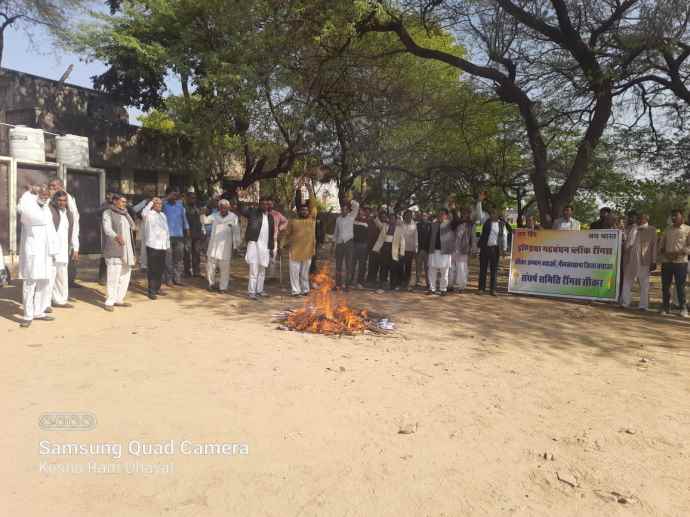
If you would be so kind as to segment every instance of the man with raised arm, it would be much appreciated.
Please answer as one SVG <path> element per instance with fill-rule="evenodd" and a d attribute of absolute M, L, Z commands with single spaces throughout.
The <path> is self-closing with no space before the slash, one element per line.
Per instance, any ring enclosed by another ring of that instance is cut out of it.
<path fill-rule="evenodd" d="M 148 297 L 154 301 L 158 295 L 164 294 L 161 290 L 162 278 L 165 268 L 165 260 L 167 251 L 170 247 L 170 238 L 166 215 L 162 212 L 162 199 L 155 197 L 142 209 L 143 227 L 142 241 L 145 247 L 142 257 L 142 261 L 146 258 L 147 267 Z"/>
<path fill-rule="evenodd" d="M 29 327 L 34 319 L 39 320 L 50 321 L 55 319 L 45 313 L 45 309 L 50 303 L 51 294 L 50 289 L 50 280 L 51 270 L 57 250 L 57 239 L 48 203 L 50 198 L 50 191 L 46 185 L 30 187 L 21 197 L 18 206 L 18 211 L 21 217 L 21 230 L 19 272 L 19 278 L 23 280 L 22 293 L 24 312 L 24 316 L 20 326 L 24 328 Z"/>
<path fill-rule="evenodd" d="M 249 268 L 248 294 L 250 299 L 255 300 L 259 297 L 264 297 L 268 296 L 264 289 L 266 270 L 269 265 L 271 257 L 275 252 L 275 222 L 271 212 L 272 200 L 270 196 L 261 196 L 258 207 L 250 207 L 239 205 L 238 209 L 241 216 L 247 218 L 247 226 L 245 236 L 247 246 L 245 258 Z"/>
<path fill-rule="evenodd" d="M 292 296 L 307 295 L 310 289 L 309 274 L 312 257 L 315 253 L 316 239 L 316 225 L 317 211 L 315 195 L 311 182 L 307 180 L 306 184 L 309 191 L 309 199 L 306 205 L 303 201 L 298 208 L 298 218 L 289 220 L 287 228 L 287 240 L 289 256 L 289 266 L 291 289 Z M 303 177 L 298 184 L 299 191 L 305 182 Z"/>
<path fill-rule="evenodd" d="M 352 275 L 354 259 L 354 224 L 359 212 L 359 203 L 355 200 L 351 200 L 351 194 L 348 194 L 348 200 L 342 204 L 340 216 L 336 219 L 336 223 L 334 235 L 335 245 L 336 273 L 336 287 L 348 289 L 348 283 Z"/>

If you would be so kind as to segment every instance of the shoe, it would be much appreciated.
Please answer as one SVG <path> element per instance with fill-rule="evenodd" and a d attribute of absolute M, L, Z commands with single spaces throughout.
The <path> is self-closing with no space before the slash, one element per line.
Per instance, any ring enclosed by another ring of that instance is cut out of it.
<path fill-rule="evenodd" d="M 64 308 L 66 309 L 75 307 L 73 305 L 69 303 L 64 303 L 66 304 L 55 304 L 54 307 L 59 308 Z"/>
<path fill-rule="evenodd" d="M 228 294 L 228 290 L 226 289 L 224 290 L 219 290 L 219 294 Z"/>
<path fill-rule="evenodd" d="M 167 282 L 165 283 L 167 287 L 172 288 L 174 287 L 174 284 L 171 282 Z"/>
<path fill-rule="evenodd" d="M 497 296 L 496 292 L 493 290 L 491 290 L 490 293 L 490 295 L 495 297 L 496 296 Z"/>
<path fill-rule="evenodd" d="M 689 316 L 688 311 L 685 307 L 680 313 L 680 316 L 683 318 L 688 318 Z"/>
<path fill-rule="evenodd" d="M 209 286 L 208 288 L 207 286 L 207 290 L 210 292 L 213 292 L 215 290 L 213 286 Z"/>
<path fill-rule="evenodd" d="M 482 290 L 478 290 L 476 294 L 478 295 L 482 295 L 486 292 Z"/>
<path fill-rule="evenodd" d="M 308 295 L 309 297 L 309 293 L 308 291 L 306 292 L 301 293 L 301 296 L 307 297 Z"/>
<path fill-rule="evenodd" d="M 379 294 L 384 294 L 384 289 L 380 288 L 376 290 L 376 293 Z"/>
<path fill-rule="evenodd" d="M 184 283 L 175 281 L 176 282 L 173 282 L 175 286 L 179 286 L 181 287 L 186 285 Z"/>
<path fill-rule="evenodd" d="M 149 293 L 148 295 L 149 299 L 154 300 L 156 300 L 157 299 L 157 295 L 154 293 Z"/>
<path fill-rule="evenodd" d="M 114 312 L 114 307 L 112 306 L 105 305 L 103 309 L 109 312 Z"/>
<path fill-rule="evenodd" d="M 448 292 L 449 291 L 441 291 L 440 294 L 440 296 L 444 297 L 447 296 Z"/>
<path fill-rule="evenodd" d="M 449 287 L 447 290 L 448 293 L 450 293 L 454 292 L 454 288 L 453 287 Z"/>
<path fill-rule="evenodd" d="M 25 320 L 20 323 L 20 328 L 27 328 L 31 326 L 32 322 L 32 320 Z"/>
<path fill-rule="evenodd" d="M 360 290 L 364 289 L 363 285 L 360 283 L 359 282 L 356 286 L 356 289 Z"/>
<path fill-rule="evenodd" d="M 667 310 L 661 309 L 659 312 L 660 315 L 664 317 L 669 317 L 671 314 L 669 310 Z"/>
<path fill-rule="evenodd" d="M 258 296 L 267 298 L 271 296 L 265 292 L 261 291 L 263 292 L 258 293 Z"/>
<path fill-rule="evenodd" d="M 647 307 L 638 307 L 638 310 L 642 312 L 649 312 L 650 309 Z"/>
<path fill-rule="evenodd" d="M 294 293 L 294 292 L 289 295 L 292 297 L 298 297 L 302 295 L 301 293 Z"/>
<path fill-rule="evenodd" d="M 412 286 L 408 286 L 407 290 L 408 292 L 412 292 L 414 291 L 414 287 Z"/>
<path fill-rule="evenodd" d="M 36 320 L 45 321 L 54 321 L 55 319 L 54 317 L 45 315 L 47 316 L 37 317 L 33 318 Z"/>
<path fill-rule="evenodd" d="M 132 307 L 132 304 L 125 302 L 121 303 L 115 303 L 114 305 L 117 307 Z"/>
<path fill-rule="evenodd" d="M 247 296 L 252 300 L 257 301 L 258 299 L 257 295 L 253 293 L 251 293 Z"/>
<path fill-rule="evenodd" d="M 51 307 L 47 307 L 44 312 L 47 313 L 52 313 L 53 311 Z"/>
<path fill-rule="evenodd" d="M 427 290 L 425 294 L 428 295 L 434 295 L 435 293 L 435 291 L 431 290 Z"/>

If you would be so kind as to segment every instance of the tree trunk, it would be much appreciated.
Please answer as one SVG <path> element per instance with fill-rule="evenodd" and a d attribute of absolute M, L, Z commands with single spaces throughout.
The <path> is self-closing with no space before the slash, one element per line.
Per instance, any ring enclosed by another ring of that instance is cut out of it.
<path fill-rule="evenodd" d="M 6 25 L 3 24 L 0 28 L 0 67 L 4 66 L 3 65 L 4 51 L 4 41 Z"/>

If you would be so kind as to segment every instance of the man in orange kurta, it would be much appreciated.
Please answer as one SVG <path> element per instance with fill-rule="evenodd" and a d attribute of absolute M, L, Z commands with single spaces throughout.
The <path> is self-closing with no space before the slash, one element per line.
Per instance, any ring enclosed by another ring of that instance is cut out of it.
<path fill-rule="evenodd" d="M 286 237 L 289 250 L 289 267 L 292 296 L 308 295 L 310 289 L 309 272 L 312 257 L 315 253 L 316 239 L 316 223 L 317 209 L 313 189 L 309 183 L 308 187 L 310 195 L 308 204 L 301 204 L 298 209 L 298 218 L 290 219 L 288 223 Z"/>

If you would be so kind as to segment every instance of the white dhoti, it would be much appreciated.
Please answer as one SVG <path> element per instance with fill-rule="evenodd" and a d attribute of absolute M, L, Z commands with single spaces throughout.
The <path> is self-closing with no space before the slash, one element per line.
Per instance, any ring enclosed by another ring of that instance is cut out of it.
<path fill-rule="evenodd" d="M 449 280 L 449 276 L 452 260 L 450 254 L 442 254 L 439 250 L 435 250 L 429 257 L 429 279 L 430 289 L 432 292 L 436 290 L 436 285 L 437 277 L 440 277 L 439 282 L 439 288 L 441 292 L 447 291 Z"/>
<path fill-rule="evenodd" d="M 41 318 L 45 316 L 45 310 L 49 304 L 51 295 L 50 288 L 50 283 L 49 279 L 41 279 L 37 280 L 29 279 L 23 279 L 22 294 L 24 310 L 24 320 L 31 321 L 35 318 Z"/>
<path fill-rule="evenodd" d="M 309 275 L 309 271 L 311 264 L 311 258 L 303 261 L 297 261 L 289 260 L 290 279 L 292 294 L 305 294 L 309 292 L 310 288 Z"/>
<path fill-rule="evenodd" d="M 216 276 L 216 269 L 217 267 L 220 273 L 219 278 L 219 289 L 223 291 L 228 289 L 230 280 L 231 264 L 231 260 L 224 260 L 208 257 L 207 260 L 207 278 L 209 287 L 215 286 Z"/>
<path fill-rule="evenodd" d="M 468 281 L 468 269 L 469 255 L 454 253 L 452 256 L 452 260 L 450 272 L 450 278 L 449 283 L 454 289 L 463 290 L 467 287 Z"/>
<path fill-rule="evenodd" d="M 131 266 L 125 263 L 119 258 L 106 259 L 107 271 L 106 306 L 111 306 L 123 303 L 128 290 L 131 274 Z"/>
<path fill-rule="evenodd" d="M 625 270 L 621 295 L 621 305 L 625 307 L 630 307 L 632 300 L 632 290 L 635 280 L 638 280 L 640 285 L 640 296 L 639 307 L 642 309 L 648 309 L 650 274 L 649 266 L 637 265 L 636 266 Z"/>

